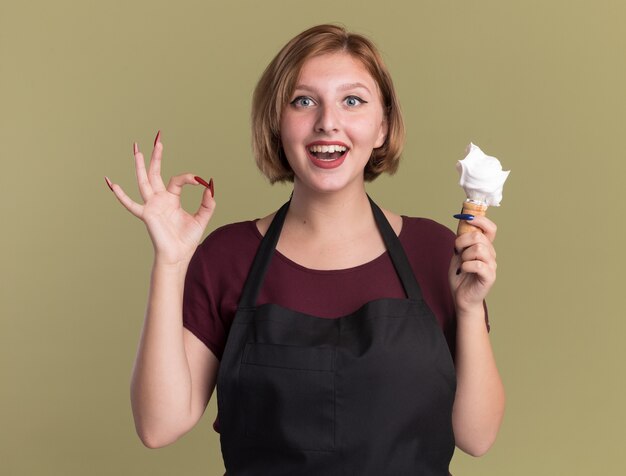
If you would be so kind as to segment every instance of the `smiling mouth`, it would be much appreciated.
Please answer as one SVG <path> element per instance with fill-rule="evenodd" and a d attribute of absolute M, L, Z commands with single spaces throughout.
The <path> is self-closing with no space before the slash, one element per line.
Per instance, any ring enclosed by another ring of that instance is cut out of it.
<path fill-rule="evenodd" d="M 308 152 L 314 157 L 319 160 L 326 161 L 331 161 L 336 160 L 340 158 L 345 155 L 348 149 L 346 146 L 336 145 L 312 145 L 307 148 Z"/>

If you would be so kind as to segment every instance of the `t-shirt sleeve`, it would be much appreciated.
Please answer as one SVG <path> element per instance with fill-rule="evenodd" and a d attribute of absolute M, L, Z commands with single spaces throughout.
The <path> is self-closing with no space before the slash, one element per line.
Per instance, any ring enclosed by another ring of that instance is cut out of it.
<path fill-rule="evenodd" d="M 202 243 L 197 249 L 192 258 L 187 271 L 184 288 L 183 307 L 183 325 L 208 347 L 219 360 L 223 352 L 226 335 L 223 323 L 220 318 L 217 308 L 216 298 L 210 278 L 209 271 L 206 242 Z"/>
<path fill-rule="evenodd" d="M 183 303 L 183 325 L 207 346 L 220 361 L 226 344 L 227 337 L 235 315 L 238 301 L 253 258 L 260 241 L 257 235 L 256 225 L 251 221 L 225 225 L 215 230 L 199 245 L 190 262 L 185 279 Z"/>

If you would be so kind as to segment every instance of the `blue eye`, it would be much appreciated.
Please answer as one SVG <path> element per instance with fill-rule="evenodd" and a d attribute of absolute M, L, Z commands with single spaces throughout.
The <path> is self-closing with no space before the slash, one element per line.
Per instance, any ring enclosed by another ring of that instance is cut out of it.
<path fill-rule="evenodd" d="M 357 106 L 361 104 L 367 103 L 367 102 L 357 96 L 351 95 L 353 96 L 350 96 L 346 97 L 344 101 L 347 106 L 353 107 Z"/>
<path fill-rule="evenodd" d="M 306 108 L 313 106 L 314 102 L 313 101 L 310 97 L 303 96 L 299 96 L 294 99 L 291 103 L 293 105 L 297 107 L 301 107 Z"/>

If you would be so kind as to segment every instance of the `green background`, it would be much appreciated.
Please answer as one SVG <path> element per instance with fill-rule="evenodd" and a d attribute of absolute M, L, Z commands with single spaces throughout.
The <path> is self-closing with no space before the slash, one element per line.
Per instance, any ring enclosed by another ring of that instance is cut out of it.
<path fill-rule="evenodd" d="M 210 427 L 216 411 L 213 400 L 199 426 L 172 446 L 158 450 L 145 449 L 135 435 L 129 401 L 129 381 L 146 302 L 152 250 L 145 227 L 119 205 L 102 179 L 106 174 L 138 200 L 131 154 L 133 140 L 147 152 L 158 129 L 163 131 L 165 177 L 188 171 L 215 180 L 218 208 L 207 232 L 225 223 L 263 216 L 278 207 L 289 195 L 289 186 L 268 186 L 254 165 L 250 153 L 249 113 L 252 88 L 267 63 L 287 40 L 310 25 L 337 21 L 374 39 L 382 51 L 395 80 L 409 131 L 404 158 L 397 176 L 378 179 L 368 190 L 381 205 L 403 214 L 432 217 L 452 228 L 463 197 L 454 166 L 471 140 L 512 170 L 501 207 L 488 214 L 498 225 L 499 279 L 489 298 L 493 344 L 507 392 L 507 413 L 497 442 L 487 455 L 476 460 L 457 451 L 451 468 L 456 476 L 626 474 L 622 456 L 625 418 L 623 277 L 626 264 L 621 242 L 625 230 L 619 198 L 626 169 L 623 141 L 626 115 L 626 3 L 618 1 L 516 1 L 314 2 L 90 1 L 21 2 L 2 0 L 0 7 L 0 241 L 2 282 L 0 288 L 0 473 L 8 475 L 222 475 L 218 436 Z M 185 190 L 185 207 L 195 209 L 200 199 L 200 186 Z"/>

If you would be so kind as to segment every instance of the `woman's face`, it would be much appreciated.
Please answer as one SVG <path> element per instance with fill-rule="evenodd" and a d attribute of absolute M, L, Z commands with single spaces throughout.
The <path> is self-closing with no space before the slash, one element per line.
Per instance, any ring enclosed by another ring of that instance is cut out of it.
<path fill-rule="evenodd" d="M 360 61 L 345 53 L 334 53 L 310 58 L 304 64 L 289 103 L 283 111 L 280 124 L 282 145 L 288 161 L 295 174 L 295 182 L 319 191 L 336 191 L 351 185 L 363 183 L 363 172 L 373 150 L 384 143 L 387 130 L 385 117 L 378 87 L 375 81 Z"/>

